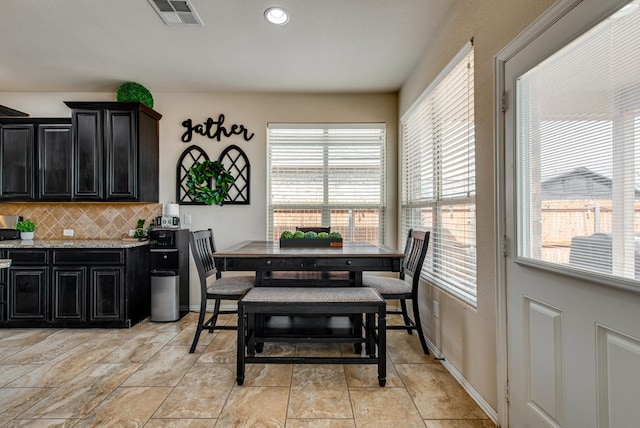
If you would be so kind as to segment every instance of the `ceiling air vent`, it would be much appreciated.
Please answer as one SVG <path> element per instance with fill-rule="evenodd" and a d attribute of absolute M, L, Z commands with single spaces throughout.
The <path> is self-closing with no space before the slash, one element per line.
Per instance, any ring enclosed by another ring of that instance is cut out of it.
<path fill-rule="evenodd" d="M 203 26 L 203 23 L 195 10 L 188 0 L 148 0 L 163 21 L 168 25 L 198 25 Z"/>

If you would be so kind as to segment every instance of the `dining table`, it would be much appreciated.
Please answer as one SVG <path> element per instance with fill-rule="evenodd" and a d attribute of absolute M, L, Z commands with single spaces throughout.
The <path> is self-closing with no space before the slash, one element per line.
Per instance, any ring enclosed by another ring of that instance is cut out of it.
<path fill-rule="evenodd" d="M 221 271 L 250 271 L 256 273 L 256 286 L 362 286 L 363 272 L 399 272 L 404 256 L 403 252 L 381 244 L 365 242 L 345 242 L 339 247 L 281 247 L 279 241 L 267 241 L 251 240 L 242 242 L 214 253 L 217 269 Z"/>

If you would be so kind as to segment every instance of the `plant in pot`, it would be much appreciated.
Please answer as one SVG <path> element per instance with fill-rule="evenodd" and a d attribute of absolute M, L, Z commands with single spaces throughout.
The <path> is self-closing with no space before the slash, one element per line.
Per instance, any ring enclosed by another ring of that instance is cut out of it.
<path fill-rule="evenodd" d="M 36 227 L 36 224 L 29 219 L 25 219 L 17 222 L 15 228 L 20 232 L 20 236 L 22 240 L 33 240 Z"/>
<path fill-rule="evenodd" d="M 187 193 L 194 202 L 203 202 L 207 205 L 216 204 L 222 206 L 228 194 L 230 186 L 235 183 L 235 179 L 224 167 L 220 161 L 216 161 L 205 160 L 205 161 L 196 163 L 189 169 L 186 183 L 187 189 Z"/>

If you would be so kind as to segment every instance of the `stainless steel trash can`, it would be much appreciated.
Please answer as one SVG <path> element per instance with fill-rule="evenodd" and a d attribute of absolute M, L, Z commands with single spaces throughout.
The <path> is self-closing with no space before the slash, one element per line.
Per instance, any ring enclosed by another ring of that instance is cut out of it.
<path fill-rule="evenodd" d="M 156 322 L 166 322 L 175 321 L 180 318 L 179 309 L 179 276 L 176 272 L 168 270 L 151 270 L 151 315 L 150 320 Z"/>

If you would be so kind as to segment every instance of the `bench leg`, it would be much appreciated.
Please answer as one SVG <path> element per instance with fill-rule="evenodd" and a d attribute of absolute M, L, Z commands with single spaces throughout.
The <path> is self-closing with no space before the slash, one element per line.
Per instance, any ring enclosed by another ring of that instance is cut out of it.
<path fill-rule="evenodd" d="M 238 304 L 238 314 L 237 337 L 237 383 L 239 386 L 243 385 L 244 380 L 245 368 L 245 349 L 246 327 L 244 311 L 244 307 L 242 304 Z"/>
<path fill-rule="evenodd" d="M 378 317 L 378 370 L 379 386 L 384 387 L 386 383 L 386 310 L 383 306 L 380 310 Z"/>

